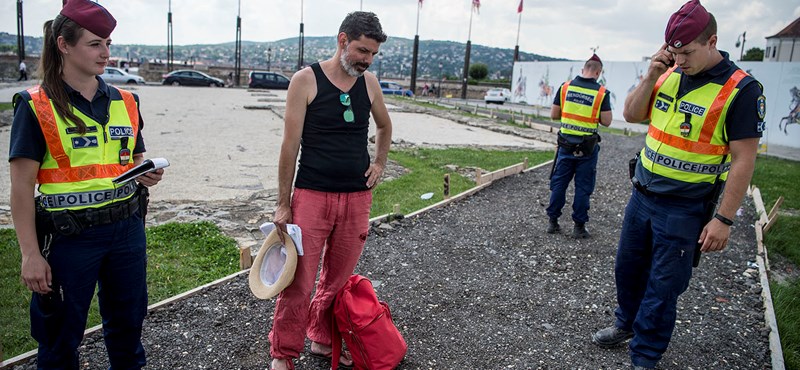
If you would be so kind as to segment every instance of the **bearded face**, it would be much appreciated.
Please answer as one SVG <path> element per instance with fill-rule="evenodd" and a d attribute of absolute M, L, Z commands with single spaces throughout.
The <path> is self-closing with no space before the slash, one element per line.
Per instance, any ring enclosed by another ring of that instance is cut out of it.
<path fill-rule="evenodd" d="M 372 60 L 373 53 L 368 50 L 361 51 L 358 46 L 348 41 L 345 44 L 339 59 L 341 67 L 349 75 L 353 77 L 360 77 L 369 67 Z"/>

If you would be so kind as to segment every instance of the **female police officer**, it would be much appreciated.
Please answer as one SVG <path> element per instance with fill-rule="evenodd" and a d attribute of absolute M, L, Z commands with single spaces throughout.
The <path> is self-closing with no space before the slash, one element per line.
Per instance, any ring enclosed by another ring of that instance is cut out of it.
<path fill-rule="evenodd" d="M 77 349 L 82 339 L 90 303 L 97 284 L 100 310 L 103 321 L 104 337 L 112 369 L 138 369 L 145 365 L 145 355 L 141 340 L 141 330 L 147 305 L 145 237 L 142 213 L 146 204 L 146 188 L 160 182 L 163 169 L 140 177 L 138 181 L 116 186 L 111 180 L 143 160 L 144 145 L 140 132 L 142 125 L 138 108 L 138 98 L 129 92 L 106 85 L 97 75 L 102 74 L 109 58 L 110 34 L 117 22 L 105 8 L 89 0 L 68 0 L 56 18 L 44 24 L 44 43 L 41 59 L 42 84 L 14 96 L 15 111 L 10 146 L 11 199 L 12 215 L 22 254 L 21 279 L 33 293 L 30 309 L 32 336 L 39 342 L 38 365 L 40 369 L 63 368 L 78 369 Z M 38 182 L 40 195 L 34 199 L 34 186 Z"/>

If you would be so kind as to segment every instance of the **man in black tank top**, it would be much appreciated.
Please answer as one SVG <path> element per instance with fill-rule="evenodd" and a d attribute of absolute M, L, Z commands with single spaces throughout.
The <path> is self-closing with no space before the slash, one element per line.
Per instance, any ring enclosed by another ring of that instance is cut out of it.
<path fill-rule="evenodd" d="M 299 71 L 293 76 L 287 92 L 285 127 L 279 162 L 279 198 L 273 221 L 284 232 L 288 223 L 298 224 L 302 231 L 303 256 L 299 256 L 293 282 L 277 298 L 273 326 L 269 336 L 273 370 L 293 369 L 293 360 L 303 351 L 306 335 L 311 341 L 311 356 L 331 357 L 332 304 L 335 296 L 353 272 L 363 249 L 368 232 L 372 190 L 380 180 L 384 170 L 391 141 L 391 122 L 378 80 L 374 74 L 366 72 L 386 38 L 376 14 L 368 12 L 354 12 L 347 15 L 339 29 L 336 54 L 331 58 Z M 375 157 L 370 159 L 367 149 L 367 137 L 370 116 L 375 121 L 377 136 Z M 320 258 L 323 266 L 313 299 L 309 302 L 309 296 L 313 290 Z M 353 365 L 349 354 L 345 353 L 337 360 L 342 365 Z M 302 150 L 293 191 L 292 183 L 301 146 Z"/>

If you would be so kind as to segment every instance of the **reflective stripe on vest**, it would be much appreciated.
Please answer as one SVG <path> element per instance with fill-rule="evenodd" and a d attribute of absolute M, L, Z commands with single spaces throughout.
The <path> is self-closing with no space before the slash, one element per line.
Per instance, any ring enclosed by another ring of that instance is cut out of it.
<path fill-rule="evenodd" d="M 602 102 L 605 96 L 606 89 L 603 85 L 597 90 L 575 86 L 571 86 L 569 81 L 562 84 L 560 97 L 561 105 L 561 133 L 579 136 L 589 135 L 598 132 L 599 115 Z"/>
<path fill-rule="evenodd" d="M 93 206 L 109 202 L 114 200 L 127 198 L 136 192 L 137 186 L 136 181 L 130 181 L 121 187 L 116 189 L 58 194 L 51 194 L 43 195 L 39 198 L 42 206 L 48 209 L 55 208 L 74 208 L 77 206 Z"/>
<path fill-rule="evenodd" d="M 92 194 L 113 191 L 115 187 L 111 180 L 134 166 L 131 159 L 127 165 L 120 165 L 119 151 L 123 142 L 128 142 L 126 147 L 131 153 L 135 146 L 139 128 L 138 108 L 132 93 L 116 88 L 122 98 L 110 99 L 108 124 L 102 125 L 73 107 L 72 112 L 84 121 L 90 130 L 84 135 L 78 134 L 75 125 L 56 114 L 52 103 L 43 89 L 37 86 L 27 90 L 31 97 L 29 104 L 36 114 L 46 142 L 47 150 L 37 175 L 39 190 L 43 195 Z M 107 201 L 99 202 L 88 202 L 78 201 L 75 206 L 69 205 L 64 207 L 75 209 L 100 206 L 118 201 L 129 197 L 120 198 L 113 197 Z M 119 140 L 123 137 L 128 140 Z"/>
<path fill-rule="evenodd" d="M 679 183 L 690 183 L 694 184 L 707 183 L 710 187 L 715 181 L 718 174 L 723 182 L 727 177 L 730 166 L 729 147 L 724 135 L 725 129 L 724 123 L 729 106 L 739 91 L 736 87 L 747 75 L 743 70 L 735 70 L 724 85 L 709 83 L 688 93 L 681 98 L 677 98 L 681 74 L 672 69 L 670 73 L 661 76 L 651 99 L 650 114 L 651 121 L 646 140 L 646 144 L 641 153 L 643 168 L 653 173 L 676 181 L 676 188 L 680 188 Z M 689 125 L 682 129 L 681 125 L 688 120 Z"/>

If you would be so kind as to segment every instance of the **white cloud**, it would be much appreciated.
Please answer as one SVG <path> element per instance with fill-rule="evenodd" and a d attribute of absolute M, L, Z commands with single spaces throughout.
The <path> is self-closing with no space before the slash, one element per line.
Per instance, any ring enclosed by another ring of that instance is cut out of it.
<path fill-rule="evenodd" d="M 639 0 L 566 0 L 559 2 L 539 0 L 525 0 L 520 33 L 520 47 L 522 51 L 557 57 L 585 60 L 591 52 L 589 48 L 599 46 L 598 54 L 605 60 L 638 60 L 653 53 L 663 41 L 663 32 L 669 15 L 680 7 L 686 0 L 643 1 Z M 739 57 L 734 45 L 738 36 L 746 32 L 746 47 L 765 47 L 765 37 L 775 34 L 800 15 L 800 7 L 787 0 L 706 0 L 702 3 L 716 16 L 719 26 L 719 48 Z M 417 0 L 303 0 L 303 18 L 306 36 L 326 36 L 335 34 L 341 21 L 348 12 L 358 9 L 362 2 L 365 10 L 377 12 L 387 35 L 412 39 L 416 31 Z M 172 0 L 174 40 L 176 44 L 220 43 L 234 41 L 237 2 L 230 0 Z M 163 0 L 100 0 L 117 18 L 119 24 L 112 37 L 116 44 L 166 44 L 168 2 Z M 298 36 L 301 9 L 299 0 L 272 2 L 261 0 L 241 0 L 242 38 L 248 41 L 271 41 Z M 518 15 L 516 11 L 519 0 L 483 0 L 480 13 L 473 16 L 471 41 L 476 44 L 513 49 L 517 36 Z M 466 42 L 469 30 L 470 0 L 425 0 L 420 16 L 419 35 L 422 40 L 436 39 Z M 26 35 L 41 36 L 41 23 L 57 14 L 61 2 L 56 0 L 24 0 L 24 18 Z M 16 34 L 16 0 L 0 0 L 0 31 Z"/>

